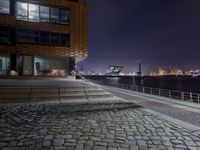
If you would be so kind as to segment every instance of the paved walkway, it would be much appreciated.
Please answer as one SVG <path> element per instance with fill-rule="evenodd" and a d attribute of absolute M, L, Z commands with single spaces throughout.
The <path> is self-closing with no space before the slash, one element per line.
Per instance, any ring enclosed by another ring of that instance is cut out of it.
<path fill-rule="evenodd" d="M 55 103 L 33 104 L 0 105 L 0 150 L 200 150 L 200 121 L 199 115 L 200 111 L 198 107 L 194 108 L 177 104 L 173 104 L 166 101 L 160 101 L 159 99 L 138 95 L 139 94 L 134 95 L 129 91 L 125 91 L 121 89 L 117 89 L 108 87 L 107 89 L 116 95 L 129 101 L 114 101 L 86 103 Z M 60 84 L 71 83 L 68 85 L 73 85 L 73 82 L 52 81 L 51 83 L 57 84 L 59 82 Z M 177 120 L 172 119 L 175 118 L 184 121 L 177 124 Z M 49 84 L 46 80 L 38 83 Z M 199 127 L 184 123 L 187 122 L 199 126 Z M 20 82 L 16 80 L 16 85 Z M 86 83 L 81 82 L 78 85 Z"/>
<path fill-rule="evenodd" d="M 46 150 L 54 150 L 103 150 L 150 150 L 148 149 L 157 150 L 171 150 L 176 149 L 185 150 L 187 149 L 196 150 L 200 149 L 200 136 L 194 134 L 188 130 L 180 127 L 166 120 L 145 111 L 136 105 L 129 103 L 103 103 L 101 104 L 43 104 L 21 105 L 8 105 L 0 106 L 0 149 L 5 150 L 9 149 L 18 150 Z"/>
<path fill-rule="evenodd" d="M 116 96 L 120 97 L 134 103 L 139 105 L 145 108 L 151 109 L 152 110 L 169 116 L 180 120 L 191 124 L 196 125 L 200 127 L 200 104 L 198 104 L 192 103 L 194 104 L 188 103 L 188 105 L 184 102 L 186 104 L 182 105 L 178 103 L 183 103 L 179 100 L 172 99 L 174 100 L 171 101 L 165 100 L 165 98 L 154 96 L 150 97 L 151 95 L 147 96 L 149 95 L 134 92 L 121 89 L 114 88 L 108 87 L 103 87 L 107 90 L 112 93 Z M 171 102 L 174 101 L 174 103 Z M 198 106 L 193 106 L 196 105 Z"/>

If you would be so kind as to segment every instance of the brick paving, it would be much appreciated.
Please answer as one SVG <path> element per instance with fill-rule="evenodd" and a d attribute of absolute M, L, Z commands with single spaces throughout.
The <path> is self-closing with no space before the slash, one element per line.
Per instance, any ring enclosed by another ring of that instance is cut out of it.
<path fill-rule="evenodd" d="M 190 131 L 183 128 L 179 127 L 173 123 L 169 122 L 143 110 L 139 107 L 132 103 L 112 103 L 90 104 L 60 104 L 56 103 L 54 104 L 4 105 L 0 106 L 0 149 L 5 150 L 42 150 L 107 150 L 166 150 L 185 150 L 189 149 L 194 150 L 200 150 L 200 136 L 194 134 Z"/>

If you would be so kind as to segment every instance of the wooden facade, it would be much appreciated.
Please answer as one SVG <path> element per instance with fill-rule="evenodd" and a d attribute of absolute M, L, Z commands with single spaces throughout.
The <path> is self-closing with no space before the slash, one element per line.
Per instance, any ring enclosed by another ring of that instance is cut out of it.
<path fill-rule="evenodd" d="M 7 26 L 17 28 L 24 28 L 29 29 L 46 31 L 55 32 L 69 33 L 70 35 L 70 47 L 54 46 L 37 45 L 31 44 L 26 44 L 16 43 L 15 45 L 9 46 L 10 45 L 4 46 L 0 45 L 0 53 L 3 54 L 8 54 L 31 55 L 52 56 L 75 57 L 85 58 L 88 56 L 87 35 L 87 6 L 85 3 L 75 2 L 68 0 L 29 0 L 29 3 L 34 3 L 42 5 L 46 5 L 51 6 L 69 8 L 70 10 L 70 24 L 68 25 L 63 25 L 46 23 L 36 22 L 31 22 L 27 21 L 17 20 L 15 16 L 13 16 L 5 14 L 0 14 L 0 25 L 3 26 Z"/>

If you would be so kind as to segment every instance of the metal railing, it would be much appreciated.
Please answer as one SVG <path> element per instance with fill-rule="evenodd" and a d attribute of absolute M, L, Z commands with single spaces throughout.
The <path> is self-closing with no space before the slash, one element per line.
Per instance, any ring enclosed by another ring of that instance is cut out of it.
<path fill-rule="evenodd" d="M 190 102 L 198 103 L 199 105 L 200 101 L 200 95 L 199 93 L 195 93 L 189 92 L 178 91 L 163 89 L 148 87 L 139 86 L 135 85 L 127 84 L 123 84 L 108 82 L 99 81 L 95 80 L 90 80 L 91 82 L 102 85 L 114 87 L 124 89 L 133 91 L 141 93 L 149 94 L 158 96 L 162 96 L 163 97 L 175 99 L 182 100 Z"/>

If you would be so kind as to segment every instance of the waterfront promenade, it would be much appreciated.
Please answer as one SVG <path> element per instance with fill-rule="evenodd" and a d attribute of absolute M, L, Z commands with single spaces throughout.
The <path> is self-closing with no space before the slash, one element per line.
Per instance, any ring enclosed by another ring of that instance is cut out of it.
<path fill-rule="evenodd" d="M 54 103 L 44 103 L 8 104 L 0 105 L 0 149 L 5 150 L 27 150 L 35 149 L 40 150 L 91 150 L 172 150 L 188 150 L 186 149 L 196 150 L 200 149 L 200 129 L 198 120 L 199 112 L 198 106 L 192 107 L 186 104 L 182 105 L 168 101 L 160 101 L 156 98 L 151 98 L 144 95 L 139 95 L 125 90 L 108 87 L 102 87 L 120 98 L 115 97 L 111 100 L 105 100 L 108 98 L 103 98 L 102 101 L 97 101 L 92 96 L 88 101 L 64 103 L 57 101 Z M 83 81 L 79 82 L 73 81 L 69 81 L 70 85 L 91 85 Z M 67 84 L 68 81 L 58 83 L 62 84 Z M 193 121 L 188 120 L 190 114 Z M 186 120 L 184 120 L 184 115 L 186 116 Z"/>
<path fill-rule="evenodd" d="M 105 89 L 110 92 L 116 96 L 120 97 L 143 107 L 166 115 L 191 124 L 196 125 L 200 127 L 200 105 L 195 103 L 185 101 L 181 100 L 173 99 L 147 94 L 136 92 L 131 91 L 117 88 L 113 88 L 104 86 Z"/>

